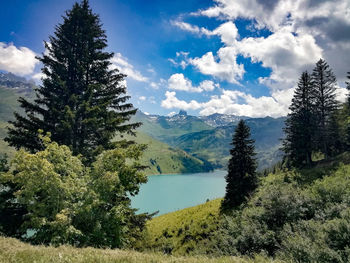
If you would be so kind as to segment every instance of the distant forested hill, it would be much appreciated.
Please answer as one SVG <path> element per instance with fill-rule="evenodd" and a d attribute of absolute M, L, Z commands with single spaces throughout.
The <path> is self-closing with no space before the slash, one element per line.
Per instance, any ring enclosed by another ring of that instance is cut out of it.
<path fill-rule="evenodd" d="M 252 118 L 220 114 L 215 114 L 208 116 L 199 117 L 187 115 L 185 111 L 180 111 L 180 113 L 170 117 L 154 115 L 146 115 L 141 112 L 136 113 L 135 120 L 145 123 L 139 130 L 149 135 L 174 147 L 179 148 L 187 152 L 200 159 L 209 161 L 215 168 L 225 168 L 229 157 L 229 152 L 232 136 L 237 123 L 241 118 L 245 119 L 247 124 L 251 128 L 252 138 L 256 140 L 256 145 L 257 157 L 260 169 L 266 168 L 272 165 L 281 159 L 281 153 L 279 150 L 281 144 L 280 140 L 283 136 L 284 117 L 278 118 L 264 117 L 266 118 Z"/>

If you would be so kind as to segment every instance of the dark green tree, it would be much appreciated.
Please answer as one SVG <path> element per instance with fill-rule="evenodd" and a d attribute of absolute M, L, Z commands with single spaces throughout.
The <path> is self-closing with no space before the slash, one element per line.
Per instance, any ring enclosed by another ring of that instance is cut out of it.
<path fill-rule="evenodd" d="M 347 77 L 348 81 L 345 82 L 348 91 L 348 95 L 347 100 L 345 106 L 345 112 L 346 116 L 345 121 L 345 149 L 349 151 L 350 149 L 350 72 L 347 72 Z"/>
<path fill-rule="evenodd" d="M 81 154 L 86 158 L 85 162 L 92 162 L 97 154 L 106 149 L 110 149 L 115 146 L 112 140 L 116 132 L 133 134 L 133 130 L 138 127 L 141 123 L 127 123 L 136 112 L 132 104 L 127 102 L 130 96 L 126 96 L 126 87 L 124 83 L 125 75 L 120 73 L 117 69 L 111 69 L 110 59 L 115 55 L 105 51 L 107 40 L 105 32 L 102 28 L 99 16 L 93 13 L 89 6 L 88 0 L 84 0 L 80 3 L 75 3 L 72 9 L 66 12 L 62 23 L 57 26 L 54 33 L 45 44 L 47 51 L 37 58 L 43 63 L 42 71 L 45 76 L 42 85 L 35 90 L 36 96 L 35 102 L 30 102 L 24 98 L 19 99 L 20 105 L 25 111 L 25 117 L 15 113 L 16 120 L 10 123 L 14 126 L 9 129 L 8 135 L 5 140 L 12 146 L 19 148 L 23 147 L 32 152 L 42 150 L 43 146 L 38 139 L 38 130 L 42 129 L 45 133 L 50 131 L 52 140 L 70 147 L 74 155 Z"/>
<path fill-rule="evenodd" d="M 337 138 L 332 138 L 331 135 L 335 133 L 331 130 L 335 128 L 331 123 L 332 121 L 332 116 L 338 108 L 338 103 L 336 99 L 336 78 L 331 69 L 325 60 L 320 59 L 316 64 L 312 74 L 313 89 L 314 93 L 317 125 L 316 131 L 316 141 L 318 146 L 318 150 L 325 154 L 326 158 L 332 154 L 331 150 L 332 146 L 332 142 Z"/>
<path fill-rule="evenodd" d="M 310 76 L 306 70 L 301 75 L 290 106 L 290 112 L 287 117 L 284 130 L 285 134 L 285 137 L 283 141 L 283 149 L 289 162 L 294 166 L 299 166 L 310 165 L 312 161 L 311 157 L 314 145 L 313 144 L 316 123 L 315 122 L 313 88 Z"/>
<path fill-rule="evenodd" d="M 350 112 L 350 72 L 347 72 L 347 77 L 348 81 L 344 82 L 346 83 L 346 87 L 348 91 L 348 95 L 347 99 L 346 103 L 347 102 L 348 109 Z"/>
<path fill-rule="evenodd" d="M 0 234 L 5 236 L 9 236 L 19 238 L 25 233 L 19 228 L 24 221 L 24 215 L 28 212 L 23 205 L 19 204 L 14 195 L 16 191 L 20 190 L 20 187 L 14 183 L 6 181 L 6 174 L 9 170 L 7 154 L 0 157 L 0 219 Z"/>
<path fill-rule="evenodd" d="M 257 176 L 256 171 L 257 165 L 254 157 L 255 155 L 254 141 L 250 137 L 250 129 L 243 120 L 240 120 L 233 136 L 232 143 L 233 147 L 230 151 L 231 157 L 228 164 L 228 173 L 225 178 L 227 183 L 226 188 L 226 193 L 221 205 L 221 210 L 225 212 L 242 204 L 249 195 L 249 194 L 253 192 L 257 186 Z"/>

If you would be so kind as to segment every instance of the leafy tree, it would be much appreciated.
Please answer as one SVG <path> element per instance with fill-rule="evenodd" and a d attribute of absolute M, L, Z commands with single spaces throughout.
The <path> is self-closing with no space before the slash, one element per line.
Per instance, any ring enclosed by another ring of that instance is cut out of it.
<path fill-rule="evenodd" d="M 226 193 L 223 201 L 220 209 L 224 212 L 236 207 L 243 203 L 248 195 L 255 189 L 257 185 L 256 164 L 254 148 L 254 140 L 250 139 L 250 129 L 243 120 L 240 120 L 233 136 L 232 143 L 233 147 L 230 151 L 231 157 L 228 164 L 228 173 L 225 178 L 227 183 L 226 188 Z"/>
<path fill-rule="evenodd" d="M 93 13 L 89 6 L 88 0 L 84 0 L 80 3 L 75 3 L 72 9 L 66 12 L 62 23 L 57 25 L 54 35 L 49 37 L 49 42 L 45 42 L 46 51 L 39 59 L 43 64 L 42 72 L 45 76 L 42 85 L 35 90 L 36 96 L 35 102 L 30 102 L 24 98 L 19 99 L 20 105 L 25 111 L 25 117 L 15 113 L 16 120 L 12 122 L 13 126 L 9 131 L 6 140 L 10 145 L 18 149 L 23 147 L 32 152 L 42 150 L 43 146 L 38 139 L 38 130 L 41 129 L 52 134 L 52 141 L 69 146 L 74 155 L 81 154 L 85 157 L 87 162 L 92 162 L 95 156 L 103 150 L 113 148 L 115 144 L 111 141 L 116 132 L 131 133 L 140 123 L 126 123 L 136 112 L 132 104 L 126 102 L 129 98 L 126 94 L 126 88 L 124 84 L 125 75 L 120 73 L 117 69 L 111 69 L 112 65 L 110 61 L 114 54 L 104 51 L 107 46 L 107 39 L 98 15 Z"/>
<path fill-rule="evenodd" d="M 335 133 L 331 130 L 335 128 L 334 126 L 330 124 L 332 116 L 338 107 L 338 103 L 336 99 L 336 78 L 326 61 L 321 58 L 316 64 L 312 74 L 312 78 L 315 101 L 315 105 L 317 121 L 317 128 L 316 139 L 319 150 L 324 153 L 326 157 L 331 155 L 331 145 L 335 138 L 332 138 L 330 134 Z"/>
<path fill-rule="evenodd" d="M 295 90 L 291 105 L 289 108 L 291 112 L 288 115 L 285 125 L 284 131 L 286 136 L 283 142 L 283 149 L 290 162 L 295 166 L 310 165 L 312 161 L 311 157 L 313 149 L 313 143 L 315 127 L 314 114 L 314 106 L 313 87 L 310 76 L 307 71 L 302 73 L 296 89 Z"/>
<path fill-rule="evenodd" d="M 135 215 L 135 209 L 130 208 L 130 200 L 129 196 L 137 194 L 140 184 L 147 182 L 147 177 L 141 172 L 138 160 L 145 146 L 133 144 L 125 148 L 118 148 L 101 153 L 91 167 L 84 166 L 79 157 L 73 156 L 72 151 L 66 146 L 51 142 L 47 136 L 41 139 L 45 149 L 32 154 L 22 149 L 18 151 L 13 161 L 10 171 L 1 177 L 1 183 L 10 183 L 16 185 L 14 196 L 18 204 L 24 207 L 26 212 L 23 221 L 19 226 L 20 232 L 26 234 L 28 230 L 32 231 L 32 236 L 23 235 L 20 237 L 35 244 L 51 244 L 55 245 L 68 244 L 79 246 L 112 247 L 121 247 L 129 244 L 140 238 L 140 234 L 145 225 L 145 220 L 149 218 L 149 214 Z"/>
<path fill-rule="evenodd" d="M 20 229 L 21 224 L 25 221 L 23 216 L 27 213 L 27 210 L 20 204 L 15 199 L 14 193 L 19 190 L 18 186 L 12 182 L 5 182 L 3 179 L 5 175 L 9 170 L 9 167 L 7 159 L 7 155 L 6 154 L 1 157 L 0 162 L 0 224 L 0 233 L 6 236 L 10 236 L 20 238 L 24 233 Z"/>

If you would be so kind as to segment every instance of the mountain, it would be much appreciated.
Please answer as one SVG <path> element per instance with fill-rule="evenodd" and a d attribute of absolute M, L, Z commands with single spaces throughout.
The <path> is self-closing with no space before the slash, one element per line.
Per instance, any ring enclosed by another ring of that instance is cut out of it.
<path fill-rule="evenodd" d="M 241 119 L 246 119 L 250 118 L 245 116 L 241 116 L 222 114 L 217 113 L 207 116 L 200 116 L 199 119 L 200 119 L 210 126 L 213 127 L 215 127 L 228 126 L 238 122 Z"/>
<path fill-rule="evenodd" d="M 17 89 L 33 89 L 35 86 L 35 82 L 32 80 L 29 81 L 22 77 L 17 76 L 11 73 L 6 73 L 0 72 L 0 87 L 12 88 Z"/>
<path fill-rule="evenodd" d="M 150 136 L 163 142 L 167 143 L 177 137 L 188 133 L 197 132 L 205 130 L 210 130 L 215 128 L 207 124 L 202 120 L 195 116 L 186 115 L 188 114 L 184 111 L 180 111 L 180 113 L 172 116 L 147 115 L 139 111 L 138 111 L 131 121 L 139 121 L 143 123 L 139 130 L 140 131 Z"/>
<path fill-rule="evenodd" d="M 141 132 L 137 132 L 136 137 L 132 137 L 128 135 L 122 137 L 124 138 L 131 139 L 141 144 L 147 144 L 147 148 L 144 152 L 141 161 L 142 165 L 150 167 L 145 170 L 145 174 L 167 174 L 190 173 L 208 172 L 213 170 L 213 166 L 208 162 L 204 160 L 201 160 L 182 150 L 178 148 L 174 148 L 165 143 L 159 141 Z"/>
<path fill-rule="evenodd" d="M 218 114 L 197 117 L 188 115 L 185 111 L 180 111 L 179 114 L 172 116 L 146 115 L 141 112 L 138 113 L 133 120 L 144 122 L 139 130 L 148 135 L 172 146 L 183 150 L 202 160 L 207 160 L 216 168 L 226 168 L 227 162 L 230 157 L 229 152 L 231 145 L 232 136 L 235 130 L 235 126 L 240 119 L 245 119 L 248 125 L 251 129 L 252 138 L 256 141 L 256 147 L 259 169 L 267 168 L 280 160 L 282 156 L 280 150 L 281 144 L 280 140 L 283 136 L 284 117 L 278 118 L 264 117 L 266 118 L 252 118 L 241 116 Z"/>

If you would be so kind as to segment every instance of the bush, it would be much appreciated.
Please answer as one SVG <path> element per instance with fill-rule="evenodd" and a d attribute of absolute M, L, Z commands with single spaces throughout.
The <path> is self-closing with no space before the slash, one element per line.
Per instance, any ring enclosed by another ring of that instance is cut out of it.
<path fill-rule="evenodd" d="M 143 149 L 143 145 L 131 145 L 126 148 L 106 151 L 99 155 L 91 167 L 84 166 L 79 157 L 73 156 L 71 150 L 66 146 L 61 146 L 45 137 L 43 141 L 46 147 L 43 151 L 31 154 L 23 150 L 18 151 L 11 165 L 10 171 L 2 174 L 0 183 L 5 184 L 11 183 L 16 187 L 10 203 L 18 203 L 27 210 L 23 217 L 23 222 L 20 226 L 21 232 L 26 234 L 22 238 L 36 244 L 51 244 L 55 245 L 68 244 L 79 246 L 112 247 L 119 247 L 127 245 L 138 239 L 148 217 L 146 214 L 135 216 L 135 210 L 131 208 L 129 196 L 137 194 L 140 184 L 146 182 L 147 178 L 140 170 L 139 158 Z"/>

